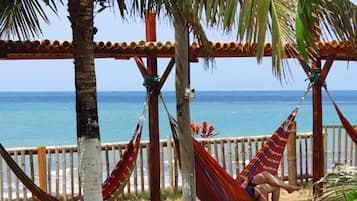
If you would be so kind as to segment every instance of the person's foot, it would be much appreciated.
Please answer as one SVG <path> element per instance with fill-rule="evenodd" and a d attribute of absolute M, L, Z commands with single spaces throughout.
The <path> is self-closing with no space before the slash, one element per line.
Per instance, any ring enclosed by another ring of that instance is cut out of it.
<path fill-rule="evenodd" d="M 292 192 L 300 190 L 302 188 L 295 186 L 289 186 L 285 189 L 289 192 L 287 193 L 292 193 Z"/>

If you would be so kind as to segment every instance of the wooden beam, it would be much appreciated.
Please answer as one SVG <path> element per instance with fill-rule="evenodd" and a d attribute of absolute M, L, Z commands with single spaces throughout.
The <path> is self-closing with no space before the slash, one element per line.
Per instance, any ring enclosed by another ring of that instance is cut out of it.
<path fill-rule="evenodd" d="M 144 63 L 140 57 L 136 56 L 133 57 L 139 69 L 139 70 L 143 77 L 145 77 L 147 74 L 147 69 Z"/>
<path fill-rule="evenodd" d="M 155 91 L 151 91 L 149 107 L 149 120 L 150 150 L 149 156 L 150 164 L 149 162 L 150 186 L 150 190 L 151 200 L 160 201 L 160 167 L 159 136 L 159 129 L 158 106 L 158 95 Z M 146 13 L 146 37 L 147 41 L 156 41 L 156 18 L 155 20 L 156 15 L 152 13 Z M 154 54 L 147 57 L 147 75 L 153 77 L 157 77 L 157 58 Z"/>
<path fill-rule="evenodd" d="M 323 176 L 324 172 L 324 167 L 323 163 L 324 159 L 323 140 L 322 135 L 322 104 L 321 85 L 318 81 L 317 83 L 313 85 L 312 93 L 313 99 L 313 183 L 315 183 L 321 179 L 324 175 Z M 321 187 L 319 186 L 318 186 L 315 192 L 316 194 L 320 194 Z"/>
<path fill-rule="evenodd" d="M 334 61 L 333 57 L 331 57 L 327 59 L 322 70 L 321 69 L 320 77 L 320 81 L 321 83 L 319 84 L 323 85 L 326 79 L 330 69 L 331 69 L 331 67 Z"/>
<path fill-rule="evenodd" d="M 175 59 L 173 58 L 171 58 L 171 59 L 162 76 L 159 83 L 157 91 L 158 90 L 159 92 L 162 88 L 167 79 L 167 78 L 169 75 L 175 63 Z"/>
<path fill-rule="evenodd" d="M 174 42 L 139 41 L 137 42 L 108 42 L 110 46 L 104 44 L 103 42 L 97 42 L 95 50 L 95 58 L 103 58 L 126 59 L 136 56 L 143 57 L 154 56 L 158 58 L 170 58 L 175 57 L 175 51 Z M 28 41 L 29 45 L 25 45 L 25 42 L 18 42 L 17 45 L 0 40 L 0 59 L 14 60 L 19 59 L 69 59 L 73 58 L 73 45 L 61 45 L 59 41 L 50 41 L 51 46 L 31 45 L 39 43 L 38 41 Z M 356 45 L 349 42 L 341 42 L 332 41 L 326 42 L 317 43 L 319 50 L 320 59 L 327 59 L 332 55 L 334 55 L 335 60 L 340 60 L 357 61 Z M 212 42 L 213 57 L 255 57 L 255 51 L 250 49 L 247 44 L 243 43 L 230 42 L 228 46 L 226 42 Z M 205 57 L 200 47 L 195 42 L 190 45 L 190 57 L 192 62 L 197 58 L 203 58 Z M 286 58 L 297 58 L 296 54 L 291 54 L 290 44 L 285 45 Z M 271 56 L 272 52 L 270 44 L 266 44 L 264 56 Z M 67 41 L 61 44 L 66 44 L 71 43 Z"/>

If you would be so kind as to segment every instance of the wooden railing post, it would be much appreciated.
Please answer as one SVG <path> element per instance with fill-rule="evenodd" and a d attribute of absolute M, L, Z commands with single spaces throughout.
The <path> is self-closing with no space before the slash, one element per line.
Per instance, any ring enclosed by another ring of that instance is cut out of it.
<path fill-rule="evenodd" d="M 46 159 L 46 147 L 44 146 L 40 146 L 42 147 L 37 147 L 38 165 L 39 184 L 39 186 L 43 191 L 47 192 L 47 182 Z"/>
<path fill-rule="evenodd" d="M 289 135 L 287 147 L 288 151 L 288 178 L 289 184 L 293 185 L 297 185 L 297 174 L 296 155 L 296 123 L 294 120 L 289 126 Z"/>

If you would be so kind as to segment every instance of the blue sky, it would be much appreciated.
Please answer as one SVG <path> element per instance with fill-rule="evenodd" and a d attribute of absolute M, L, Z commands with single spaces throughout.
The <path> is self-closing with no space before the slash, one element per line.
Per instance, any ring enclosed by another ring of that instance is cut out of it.
<path fill-rule="evenodd" d="M 292 76 L 288 81 L 281 84 L 273 75 L 271 67 L 271 59 L 266 57 L 261 64 L 257 64 L 255 58 L 225 58 L 215 60 L 215 65 L 213 69 L 205 70 L 202 59 L 199 63 L 191 63 L 191 86 L 197 90 L 304 90 L 306 86 L 305 75 L 297 61 L 293 60 L 289 61 Z M 30 60 L 12 61 L 2 60 L 0 68 L 0 91 L 74 91 L 74 71 L 73 60 Z M 98 91 L 133 91 L 144 90 L 143 81 L 134 61 L 130 60 L 97 59 L 95 63 L 96 67 Z M 95 16 L 95 26 L 99 28 L 94 41 L 112 41 L 116 42 L 145 40 L 145 25 L 142 19 L 130 20 L 123 20 L 118 13 L 107 10 Z M 357 74 L 357 62 L 335 62 L 330 71 L 327 81 L 330 90 L 357 90 L 357 85 L 354 80 Z M 50 14 L 51 25 L 43 25 L 43 35 L 38 39 L 63 40 L 71 40 L 71 30 L 67 15 L 66 6 L 60 9 L 59 17 Z M 157 41 L 174 41 L 173 29 L 170 22 L 166 20 L 157 20 Z M 235 33 L 226 34 L 221 31 L 207 28 L 208 38 L 213 41 L 235 41 Z M 163 90 L 174 90 L 174 70 L 173 70 Z M 159 73 L 161 74 L 168 63 L 168 59 L 159 59 Z"/>

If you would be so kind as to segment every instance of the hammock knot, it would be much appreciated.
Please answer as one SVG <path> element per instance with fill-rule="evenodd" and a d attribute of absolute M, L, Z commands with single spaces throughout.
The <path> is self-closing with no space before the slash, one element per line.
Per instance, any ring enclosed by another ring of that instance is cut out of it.
<path fill-rule="evenodd" d="M 149 90 L 147 91 L 153 92 L 156 88 L 157 90 L 157 86 L 159 85 L 159 82 L 160 78 L 157 76 L 150 76 L 146 75 L 144 78 L 144 82 L 143 85 Z"/>
<path fill-rule="evenodd" d="M 310 80 L 311 85 L 315 85 L 317 83 L 321 80 L 321 69 L 319 68 L 311 68 L 310 71 L 310 75 L 308 79 Z"/>

